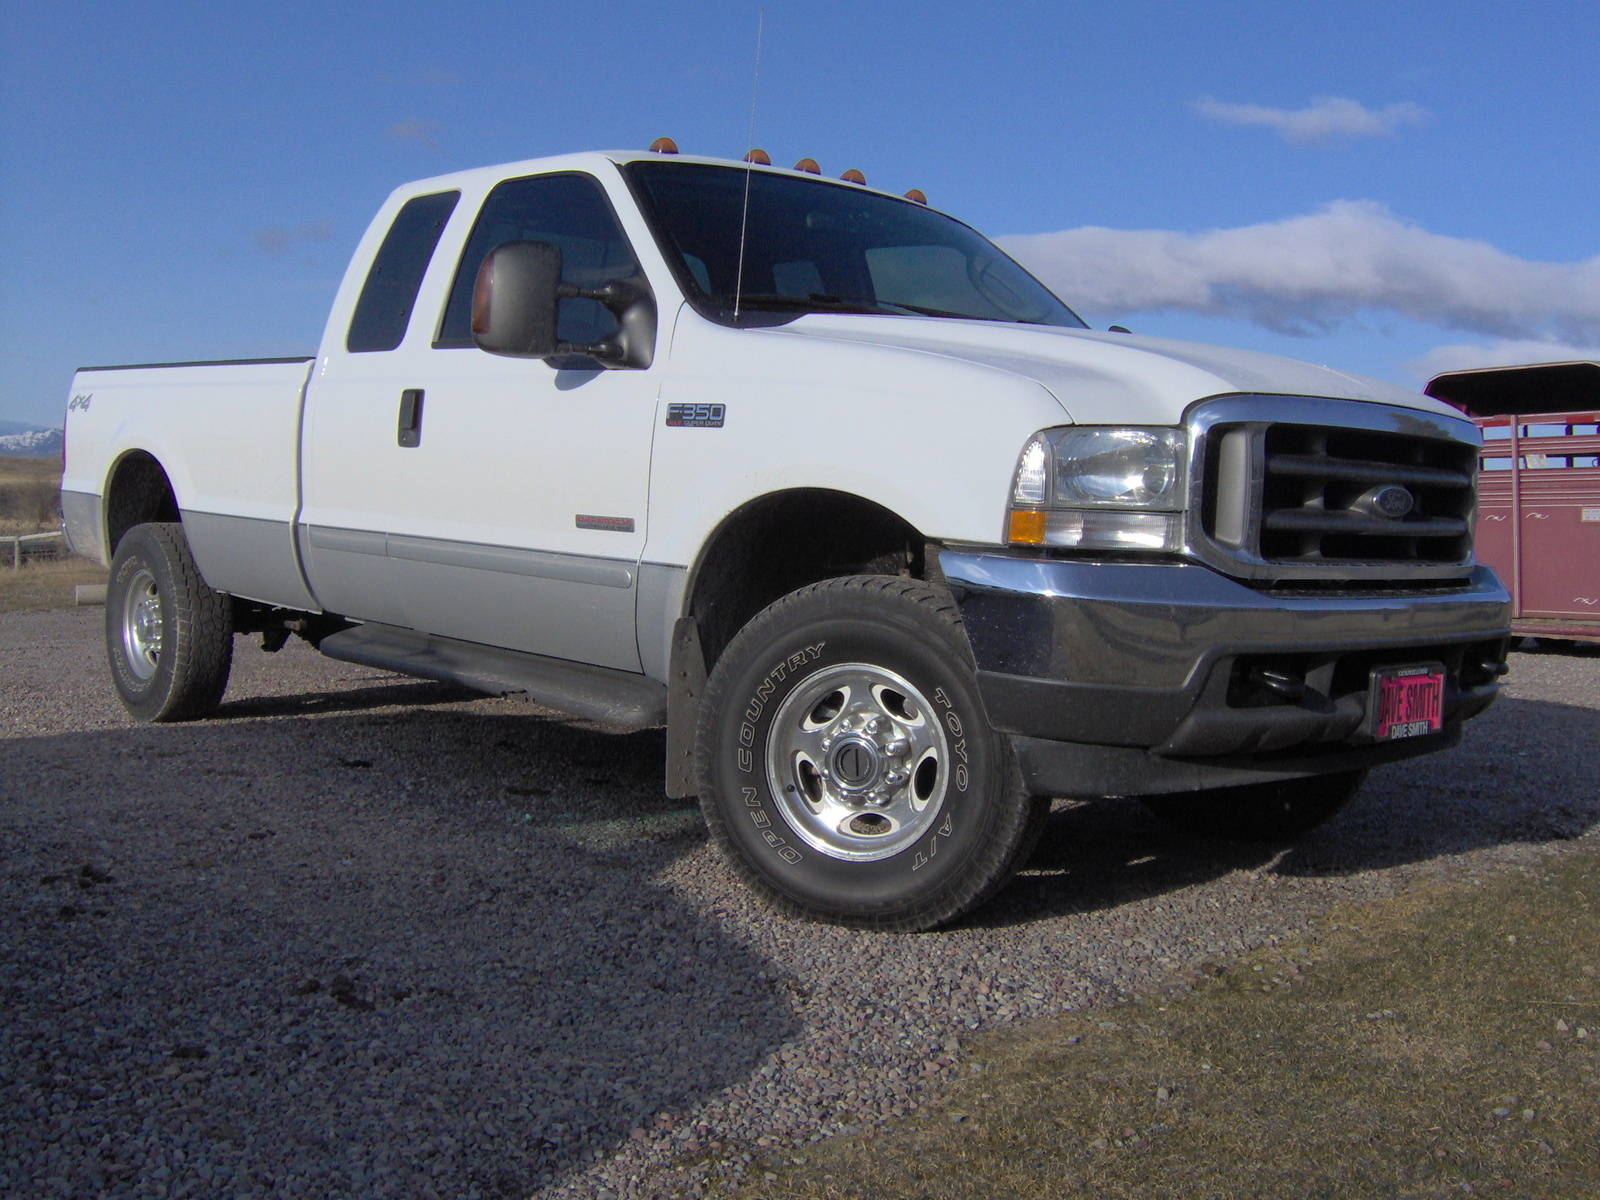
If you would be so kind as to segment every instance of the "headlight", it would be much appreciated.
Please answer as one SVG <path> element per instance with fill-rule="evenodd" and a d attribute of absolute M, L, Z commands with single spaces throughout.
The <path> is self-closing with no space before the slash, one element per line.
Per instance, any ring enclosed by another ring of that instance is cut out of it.
<path fill-rule="evenodd" d="M 1182 547 L 1186 448 L 1185 432 L 1173 427 L 1082 426 L 1043 431 L 1030 440 L 1018 462 L 1008 515 L 1007 539 L 1014 543 L 1091 549 L 1176 551 Z"/>

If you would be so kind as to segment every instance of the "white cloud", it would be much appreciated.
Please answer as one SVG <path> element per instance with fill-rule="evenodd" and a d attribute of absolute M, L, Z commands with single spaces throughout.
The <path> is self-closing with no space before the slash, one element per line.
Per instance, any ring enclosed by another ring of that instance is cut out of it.
<path fill-rule="evenodd" d="M 334 221 L 329 219 L 294 228 L 268 227 L 255 232 L 251 237 L 258 247 L 269 254 L 280 255 L 287 253 L 295 243 L 329 241 L 334 227 Z"/>
<path fill-rule="evenodd" d="M 1338 201 L 1310 214 L 1239 228 L 1195 233 L 1091 227 L 1000 239 L 1003 245 L 1071 304 L 1098 315 L 1124 316 L 1139 312 L 1181 312 L 1246 319 L 1279 332 L 1304 334 L 1328 330 L 1366 311 L 1387 311 L 1422 322 L 1508 339 L 1563 339 L 1579 344 L 1600 342 L 1600 257 L 1572 263 L 1545 263 L 1516 258 L 1485 242 L 1436 234 L 1401 220 L 1377 203 Z"/>
<path fill-rule="evenodd" d="M 1370 109 L 1355 100 L 1344 97 L 1318 97 L 1305 109 L 1293 110 L 1249 104 L 1233 104 L 1204 97 L 1193 106 L 1200 114 L 1212 120 L 1230 124 L 1263 126 L 1275 130 L 1284 140 L 1299 144 L 1323 143 L 1332 139 L 1390 136 L 1403 126 L 1421 124 L 1429 117 L 1425 110 L 1412 102 L 1390 104 L 1381 109 Z"/>
<path fill-rule="evenodd" d="M 442 126 L 439 122 L 411 117 L 390 126 L 386 132 L 393 140 L 414 142 L 430 150 L 438 150 L 440 146 L 437 136 L 442 131 Z"/>
<path fill-rule="evenodd" d="M 1600 345 L 1578 346 L 1555 341 L 1531 339 L 1503 339 L 1490 344 L 1464 343 L 1438 346 L 1414 360 L 1403 364 L 1403 369 L 1418 382 L 1423 382 L 1442 372 L 1490 367 L 1580 360 L 1600 362 Z"/>

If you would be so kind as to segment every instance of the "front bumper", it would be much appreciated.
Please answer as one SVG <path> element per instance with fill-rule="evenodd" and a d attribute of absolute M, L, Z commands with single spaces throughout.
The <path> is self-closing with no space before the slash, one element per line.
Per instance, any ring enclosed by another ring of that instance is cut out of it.
<path fill-rule="evenodd" d="M 1042 794 L 1148 794 L 1309 775 L 1391 761 L 1455 744 L 1461 723 L 1492 703 L 1509 636 L 1510 597 L 1491 570 L 1479 566 L 1461 587 L 1276 591 L 1246 586 L 1201 565 L 1170 563 L 1129 564 L 944 551 L 939 562 L 962 614 L 992 725 L 1013 735 L 1031 785 Z M 1437 661 L 1446 665 L 1445 725 L 1441 734 L 1379 744 L 1364 732 L 1368 683 L 1373 667 Z M 1298 682 L 1293 699 L 1254 682 L 1263 670 Z"/>

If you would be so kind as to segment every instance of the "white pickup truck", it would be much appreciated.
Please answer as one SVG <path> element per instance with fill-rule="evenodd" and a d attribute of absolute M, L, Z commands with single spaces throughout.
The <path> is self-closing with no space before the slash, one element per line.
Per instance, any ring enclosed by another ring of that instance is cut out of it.
<path fill-rule="evenodd" d="M 376 214 L 341 283 L 316 358 L 80 369 L 69 396 L 63 508 L 72 547 L 111 566 L 105 631 L 114 685 L 136 719 L 173 720 L 211 713 L 224 693 L 236 634 L 276 650 L 293 631 L 332 657 L 531 699 L 620 729 L 666 726 L 668 793 L 697 796 L 728 859 L 755 889 L 786 911 L 875 929 L 927 929 L 956 919 L 1002 886 L 1030 852 L 1053 796 L 1136 796 L 1191 832 L 1275 839 L 1306 832 L 1350 799 L 1370 766 L 1451 746 L 1496 694 L 1510 631 L 1508 593 L 1472 552 L 1479 431 L 1450 407 L 1386 383 L 1258 354 L 1095 330 L 973 229 L 921 203 L 813 173 L 662 152 L 576 154 L 454 174 L 400 187 Z"/>

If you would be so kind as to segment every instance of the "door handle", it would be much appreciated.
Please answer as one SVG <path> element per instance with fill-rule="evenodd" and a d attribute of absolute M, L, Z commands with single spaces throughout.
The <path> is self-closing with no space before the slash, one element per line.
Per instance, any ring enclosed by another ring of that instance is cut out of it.
<path fill-rule="evenodd" d="M 424 395 L 424 389 L 406 389 L 402 391 L 399 409 L 397 435 L 397 444 L 403 448 L 416 448 L 420 442 Z"/>

